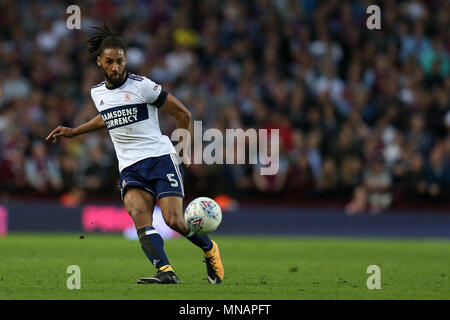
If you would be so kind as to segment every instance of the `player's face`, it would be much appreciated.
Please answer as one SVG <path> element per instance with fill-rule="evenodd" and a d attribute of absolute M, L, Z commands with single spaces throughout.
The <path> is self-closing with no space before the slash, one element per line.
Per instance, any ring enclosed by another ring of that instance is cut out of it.
<path fill-rule="evenodd" d="M 109 84 L 115 86 L 120 84 L 123 80 L 125 76 L 125 72 L 127 60 L 123 50 L 115 48 L 109 48 L 104 50 L 101 56 L 97 57 L 97 63 L 102 69 L 104 73 L 104 77 Z"/>

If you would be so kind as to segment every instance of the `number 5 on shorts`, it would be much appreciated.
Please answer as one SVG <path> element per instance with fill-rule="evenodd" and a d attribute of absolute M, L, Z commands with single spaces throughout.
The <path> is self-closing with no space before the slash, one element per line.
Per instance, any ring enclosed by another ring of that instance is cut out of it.
<path fill-rule="evenodd" d="M 170 173 L 172 174 L 167 174 L 167 177 L 170 182 L 171 182 L 171 186 L 174 187 L 178 187 L 178 182 L 177 180 L 173 178 L 175 174 Z"/>

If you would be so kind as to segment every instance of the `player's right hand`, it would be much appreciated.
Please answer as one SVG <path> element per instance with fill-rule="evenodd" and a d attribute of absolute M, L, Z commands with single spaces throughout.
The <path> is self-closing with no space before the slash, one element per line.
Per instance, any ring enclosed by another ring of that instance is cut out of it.
<path fill-rule="evenodd" d="M 58 141 L 58 137 L 62 136 L 63 137 L 71 138 L 74 137 L 74 130 L 71 128 L 60 126 L 59 126 L 53 130 L 48 136 L 46 139 L 46 142 L 48 142 L 52 141 L 52 143 L 56 143 Z"/>

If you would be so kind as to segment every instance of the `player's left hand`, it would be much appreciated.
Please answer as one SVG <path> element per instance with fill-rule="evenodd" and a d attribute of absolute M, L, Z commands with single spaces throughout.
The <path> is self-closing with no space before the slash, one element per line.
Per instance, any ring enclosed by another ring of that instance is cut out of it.
<path fill-rule="evenodd" d="M 60 126 L 59 126 L 53 130 L 48 136 L 46 139 L 46 142 L 50 142 L 51 139 L 53 143 L 56 143 L 58 141 L 58 137 L 62 136 L 63 137 L 72 138 L 74 135 L 73 129 L 71 128 Z"/>

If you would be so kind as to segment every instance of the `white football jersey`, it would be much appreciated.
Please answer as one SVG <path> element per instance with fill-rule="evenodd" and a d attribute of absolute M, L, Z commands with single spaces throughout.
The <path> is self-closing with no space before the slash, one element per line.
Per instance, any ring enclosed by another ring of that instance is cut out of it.
<path fill-rule="evenodd" d="M 149 157 L 155 157 L 173 153 L 177 153 L 169 137 L 162 135 L 159 125 L 157 109 L 162 105 L 166 97 L 160 96 L 162 92 L 162 86 L 145 77 L 127 73 L 126 79 L 120 86 L 112 88 L 107 87 L 105 81 L 91 88 L 91 96 L 108 129 L 115 149 L 119 164 L 119 171 L 139 161 Z"/>

